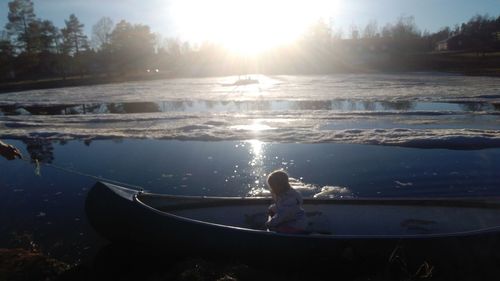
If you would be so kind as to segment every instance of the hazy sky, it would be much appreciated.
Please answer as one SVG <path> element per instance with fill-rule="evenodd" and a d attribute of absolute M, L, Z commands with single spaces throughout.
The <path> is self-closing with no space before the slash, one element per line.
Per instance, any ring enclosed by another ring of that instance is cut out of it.
<path fill-rule="evenodd" d="M 148 24 L 154 32 L 158 32 L 166 37 L 173 36 L 178 36 L 184 39 L 194 35 L 180 34 L 188 21 L 191 31 L 198 26 L 205 26 L 210 19 L 224 16 L 233 12 L 225 9 L 224 0 L 59 0 L 34 0 L 36 14 L 39 18 L 52 20 L 58 28 L 64 26 L 64 19 L 68 18 L 71 13 L 75 13 L 84 25 L 89 35 L 91 26 L 101 17 L 107 16 L 113 19 L 115 23 L 122 19 L 135 23 Z M 476 14 L 488 14 L 494 16 L 500 16 L 500 0 L 415 0 L 411 1 L 399 0 L 332 0 L 327 3 L 335 3 L 326 8 L 322 8 L 322 14 L 317 16 L 329 17 L 336 28 L 342 28 L 345 35 L 352 24 L 362 27 L 372 19 L 377 20 L 379 28 L 389 22 L 394 22 L 400 15 L 413 15 L 418 26 L 422 30 L 436 31 L 440 28 L 447 25 L 451 26 L 466 21 Z M 258 20 L 260 11 L 266 11 L 266 2 L 260 2 L 245 0 L 231 0 L 240 2 L 243 10 L 247 7 L 253 7 L 251 16 Z M 0 0 L 0 26 L 4 27 L 7 20 L 8 5 L 9 0 Z M 282 4 L 279 9 L 273 12 L 279 20 L 281 11 L 287 11 L 287 6 Z M 317 1 L 289 0 L 285 3 L 304 2 L 302 3 L 320 3 Z M 207 10 L 209 4 L 214 10 Z M 218 11 L 216 15 L 206 15 Z"/>

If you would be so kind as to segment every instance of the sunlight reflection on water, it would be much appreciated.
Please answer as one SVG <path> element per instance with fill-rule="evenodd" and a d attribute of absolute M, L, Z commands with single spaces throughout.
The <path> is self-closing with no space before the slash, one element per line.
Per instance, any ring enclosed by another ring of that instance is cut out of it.
<path fill-rule="evenodd" d="M 246 142 L 250 145 L 249 151 L 251 158 L 249 162 L 249 166 L 252 171 L 252 176 L 255 176 L 254 186 L 250 188 L 249 194 L 251 194 L 256 190 L 260 190 L 259 194 L 263 196 L 270 196 L 269 190 L 266 189 L 265 183 L 265 179 L 267 176 L 267 172 L 265 168 L 264 161 L 266 152 L 265 149 L 265 143 L 261 141 L 257 140 L 250 140 Z"/>
<path fill-rule="evenodd" d="M 230 126 L 231 129 L 239 130 L 252 131 L 259 131 L 272 130 L 277 129 L 268 125 L 262 124 L 258 120 L 254 120 L 252 124 L 242 125 L 238 125 Z"/>
<path fill-rule="evenodd" d="M 269 144 L 256 139 L 250 140 L 244 142 L 250 145 L 249 146 L 248 150 L 251 156 L 248 166 L 251 170 L 251 176 L 255 177 L 255 181 L 249 186 L 250 188 L 247 194 L 249 196 L 262 196 L 267 197 L 271 195 L 266 182 L 268 173 L 271 172 L 268 168 L 265 163 L 268 152 L 266 149 Z M 347 187 L 331 186 L 323 186 L 323 187 L 308 183 L 303 182 L 303 178 L 295 179 L 297 178 L 290 177 L 290 183 L 292 187 L 302 193 L 316 197 L 340 198 L 347 197 L 354 197 L 353 193 Z M 289 166 L 288 165 L 292 166 L 294 164 L 294 160 L 292 159 L 288 162 L 280 162 L 283 166 L 283 170 L 287 170 Z"/>

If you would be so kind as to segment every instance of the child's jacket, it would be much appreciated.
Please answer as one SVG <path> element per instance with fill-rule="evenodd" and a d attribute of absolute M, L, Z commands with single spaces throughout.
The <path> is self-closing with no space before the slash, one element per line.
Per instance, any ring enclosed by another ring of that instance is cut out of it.
<path fill-rule="evenodd" d="M 292 228 L 298 230 L 307 230 L 307 220 L 304 209 L 302 207 L 303 202 L 302 197 L 299 192 L 292 188 L 291 188 L 279 196 L 276 197 L 276 202 L 269 207 L 270 211 L 275 214 L 271 218 L 267 223 L 267 226 L 271 228 L 285 227 Z"/>

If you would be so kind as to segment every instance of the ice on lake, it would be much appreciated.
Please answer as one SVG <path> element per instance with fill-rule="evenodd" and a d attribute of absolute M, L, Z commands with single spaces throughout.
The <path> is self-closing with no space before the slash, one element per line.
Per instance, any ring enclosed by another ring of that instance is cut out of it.
<path fill-rule="evenodd" d="M 79 139 L 114 138 L 145 138 L 216 141 L 257 139 L 268 142 L 329 143 L 352 143 L 386 145 L 426 148 L 475 149 L 500 147 L 500 79 L 487 77 L 470 77 L 438 73 L 412 73 L 408 74 L 370 74 L 315 76 L 271 76 L 255 75 L 260 84 L 241 86 L 226 86 L 237 77 L 227 77 L 160 80 L 9 93 L 0 96 L 0 121 L 1 135 L 8 138 Z"/>

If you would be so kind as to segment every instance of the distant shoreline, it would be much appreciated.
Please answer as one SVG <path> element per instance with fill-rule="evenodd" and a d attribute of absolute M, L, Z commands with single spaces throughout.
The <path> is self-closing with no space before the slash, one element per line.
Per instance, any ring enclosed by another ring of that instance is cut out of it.
<path fill-rule="evenodd" d="M 145 81 L 178 78 L 171 75 L 158 75 L 154 74 L 152 75 L 148 75 L 122 76 L 118 77 L 98 76 L 71 77 L 66 79 L 58 78 L 41 80 L 29 80 L 12 82 L 0 84 L 0 94 L 12 92 L 26 91 L 30 90 L 47 89 L 70 87 L 85 86 L 108 84 L 121 83 L 132 81 Z"/>
<path fill-rule="evenodd" d="M 218 76 L 187 76 L 166 74 L 153 74 L 149 75 L 141 75 L 119 76 L 112 77 L 110 76 L 96 76 L 74 77 L 63 79 L 28 80 L 12 82 L 0 84 L 0 94 L 33 90 L 49 89 L 84 86 L 98 85 L 130 82 L 159 80 L 181 78 L 192 78 L 215 77 Z M 423 69 L 403 71 L 382 71 L 350 72 L 320 73 L 283 73 L 282 75 L 324 75 L 347 74 L 358 74 L 375 73 L 382 74 L 386 73 L 395 74 L 404 74 L 420 72 L 430 72 L 455 74 L 467 76 L 500 77 L 500 69 L 476 69 L 472 68 L 467 70 L 439 69 Z M 274 73 L 268 75 L 281 75 Z M 262 73 L 264 76 L 269 74 Z"/>

